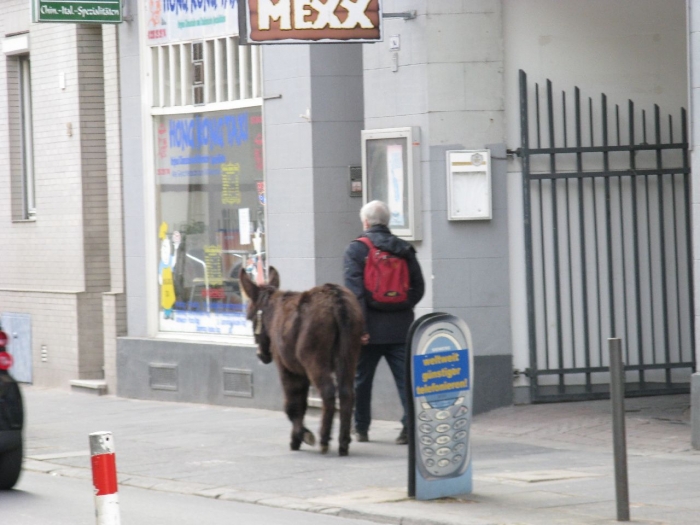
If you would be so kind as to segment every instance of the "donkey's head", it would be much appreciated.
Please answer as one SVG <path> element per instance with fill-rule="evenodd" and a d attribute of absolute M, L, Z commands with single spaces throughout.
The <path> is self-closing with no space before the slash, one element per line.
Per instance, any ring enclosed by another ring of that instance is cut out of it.
<path fill-rule="evenodd" d="M 257 357 L 265 364 L 272 362 L 272 355 L 270 347 L 270 338 L 266 324 L 270 322 L 272 314 L 269 302 L 270 297 L 279 287 L 280 280 L 279 275 L 274 267 L 270 267 L 268 284 L 259 286 L 252 281 L 246 271 L 242 268 L 239 274 L 239 281 L 245 293 L 250 300 L 247 311 L 247 319 L 253 322 L 255 342 L 258 346 Z"/>

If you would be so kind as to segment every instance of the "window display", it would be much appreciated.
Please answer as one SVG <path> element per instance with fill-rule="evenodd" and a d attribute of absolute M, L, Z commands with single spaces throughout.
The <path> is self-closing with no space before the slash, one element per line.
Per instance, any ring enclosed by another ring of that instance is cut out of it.
<path fill-rule="evenodd" d="M 243 267 L 258 283 L 264 280 L 265 242 L 265 187 L 263 178 L 262 133 L 262 114 L 259 106 L 249 108 L 196 114 L 181 114 L 154 117 L 158 219 L 159 262 L 158 267 L 159 299 L 159 327 L 161 331 L 192 332 L 234 335 L 251 335 L 251 330 L 245 318 L 245 305 L 238 278 L 239 271 Z"/>

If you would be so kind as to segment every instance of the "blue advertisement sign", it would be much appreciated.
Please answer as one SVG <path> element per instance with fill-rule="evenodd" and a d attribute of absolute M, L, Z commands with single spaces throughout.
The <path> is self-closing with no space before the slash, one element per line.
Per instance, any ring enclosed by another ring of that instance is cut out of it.
<path fill-rule="evenodd" d="M 469 358 L 468 349 L 455 349 L 452 341 L 444 337 L 439 337 L 431 341 L 426 354 L 414 356 L 414 373 L 416 378 L 414 388 L 414 396 L 426 396 L 432 400 L 451 398 L 450 394 L 469 389 Z M 432 349 L 438 347 L 439 351 Z"/>
<path fill-rule="evenodd" d="M 423 317 L 414 322 L 409 338 L 411 355 L 409 373 L 411 398 L 409 402 L 411 424 L 409 435 L 410 452 L 409 457 L 409 494 L 423 500 L 472 493 L 472 474 L 469 435 L 472 414 L 473 360 L 473 351 L 469 329 L 463 321 L 449 314 L 434 313 Z"/>

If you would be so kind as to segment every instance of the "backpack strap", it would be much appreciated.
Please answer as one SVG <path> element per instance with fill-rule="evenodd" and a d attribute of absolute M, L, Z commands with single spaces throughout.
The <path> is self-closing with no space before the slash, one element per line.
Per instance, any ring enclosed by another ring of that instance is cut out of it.
<path fill-rule="evenodd" d="M 368 237 L 364 236 L 356 238 L 358 239 L 355 240 L 358 241 L 367 246 L 370 251 L 376 247 L 374 245 Z"/>

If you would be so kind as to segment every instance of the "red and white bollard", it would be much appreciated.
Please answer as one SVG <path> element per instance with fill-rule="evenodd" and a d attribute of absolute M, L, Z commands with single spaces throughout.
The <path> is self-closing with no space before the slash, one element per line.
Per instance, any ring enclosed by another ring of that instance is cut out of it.
<path fill-rule="evenodd" d="M 93 482 L 95 494 L 96 520 L 96 525 L 120 525 L 120 516 L 118 500 L 118 489 L 113 436 L 111 432 L 105 431 L 90 434 L 89 436 Z"/>

